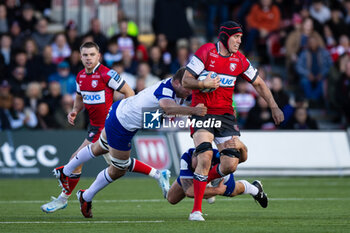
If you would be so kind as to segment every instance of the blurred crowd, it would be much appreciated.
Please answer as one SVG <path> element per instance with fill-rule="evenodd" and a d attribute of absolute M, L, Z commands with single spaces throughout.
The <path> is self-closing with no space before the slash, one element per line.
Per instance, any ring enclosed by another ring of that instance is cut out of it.
<path fill-rule="evenodd" d="M 0 129 L 84 129 L 88 122 L 87 114 L 79 114 L 76 125 L 72 126 L 67 123 L 66 115 L 72 108 L 76 90 L 75 76 L 83 67 L 80 61 L 79 47 L 83 42 L 94 41 L 100 46 L 102 58 L 101 63 L 117 71 L 137 93 L 147 87 L 175 73 L 178 68 L 187 64 L 190 58 L 203 43 L 216 41 L 217 30 L 220 23 L 229 20 L 234 20 L 242 24 L 244 33 L 241 50 L 259 71 L 259 75 L 265 79 L 286 119 L 279 129 L 319 129 L 318 121 L 309 114 L 314 109 L 322 109 L 321 113 L 333 116 L 327 119 L 336 124 L 339 129 L 349 127 L 350 118 L 350 0 L 286 0 L 198 0 L 194 1 L 180 0 L 155 0 L 152 25 L 155 39 L 152 43 L 144 43 L 139 39 L 136 23 L 127 18 L 121 6 L 118 11 L 118 26 L 105 33 L 101 30 L 101 21 L 96 18 L 91 18 L 89 31 L 81 36 L 75 21 L 69 21 L 62 32 L 50 33 L 48 27 L 51 22 L 48 16 L 51 1 L 29 1 L 5 0 L 0 3 Z M 236 84 L 234 99 L 239 125 L 241 129 L 276 129 L 266 102 L 256 94 L 250 84 L 238 78 Z M 192 9 L 192 17 L 188 17 L 188 8 Z M 201 33 L 199 25 L 205 28 Z"/>

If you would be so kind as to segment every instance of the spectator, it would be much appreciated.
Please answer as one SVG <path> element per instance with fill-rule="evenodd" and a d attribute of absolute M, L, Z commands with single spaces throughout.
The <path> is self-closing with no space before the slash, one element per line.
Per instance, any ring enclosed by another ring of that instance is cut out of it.
<path fill-rule="evenodd" d="M 68 44 L 66 39 L 65 34 L 61 33 L 57 33 L 55 37 L 54 42 L 55 43 L 51 44 L 52 50 L 53 63 L 57 64 L 61 62 L 66 58 L 68 58 L 71 54 L 71 50 Z"/>
<path fill-rule="evenodd" d="M 17 49 L 21 48 L 26 37 L 26 35 L 21 32 L 21 29 L 19 25 L 18 21 L 13 21 L 10 28 L 10 33 L 12 40 L 12 49 Z"/>
<path fill-rule="evenodd" d="M 346 54 L 350 55 L 350 40 L 348 36 L 344 34 L 340 36 L 339 41 L 339 45 L 331 49 L 330 51 L 333 61 L 336 62 L 338 61 L 339 57 L 344 56 L 342 55 Z"/>
<path fill-rule="evenodd" d="M 307 110 L 307 109 L 303 107 L 300 107 L 295 110 L 293 117 L 286 127 L 286 129 L 295 129 L 299 130 L 314 129 L 318 129 L 318 127 L 317 122 L 308 115 Z"/>
<path fill-rule="evenodd" d="M 119 24 L 120 30 L 119 34 L 113 36 L 111 39 L 117 42 L 119 49 L 119 50 L 123 52 L 127 50 L 130 54 L 132 58 L 133 57 L 135 56 L 135 51 L 138 45 L 138 41 L 136 37 L 128 34 L 128 21 L 127 19 L 123 19 Z"/>
<path fill-rule="evenodd" d="M 12 107 L 9 112 L 8 118 L 12 129 L 15 130 L 23 129 L 28 128 L 34 128 L 36 127 L 38 122 L 35 114 L 30 108 L 26 108 L 24 104 L 24 100 L 22 97 L 16 96 L 13 99 L 13 103 Z"/>
<path fill-rule="evenodd" d="M 155 45 L 159 46 L 161 50 L 162 55 L 162 59 L 165 65 L 170 65 L 171 61 L 172 61 L 172 57 L 170 49 L 168 47 L 168 41 L 165 35 L 166 34 L 158 34 L 156 37 Z"/>
<path fill-rule="evenodd" d="M 81 62 L 80 54 L 79 50 L 73 50 L 71 54 L 71 55 L 68 60 L 70 67 L 71 73 L 76 76 L 80 71 L 84 68 Z"/>
<path fill-rule="evenodd" d="M 79 50 L 80 44 L 80 40 L 78 35 L 78 31 L 77 24 L 72 20 L 70 20 L 67 24 L 65 29 L 65 33 L 67 40 L 68 43 L 72 51 L 73 50 Z"/>
<path fill-rule="evenodd" d="M 229 4 L 227 4 L 231 1 L 214 0 L 210 0 L 212 1 L 206 1 L 205 7 L 206 9 L 206 24 L 207 28 L 206 33 L 206 38 L 208 42 L 212 42 L 216 40 L 216 37 L 214 40 L 214 35 L 217 35 L 217 30 L 214 28 L 218 28 L 222 23 L 227 21 L 229 17 Z M 214 25 L 217 23 L 217 26 Z M 218 20 L 215 19 L 218 18 Z"/>
<path fill-rule="evenodd" d="M 6 80 L 2 80 L 0 84 L 0 109 L 7 110 L 11 108 L 13 100 L 13 96 L 10 91 L 11 87 L 8 81 Z"/>
<path fill-rule="evenodd" d="M 25 90 L 27 89 L 28 81 L 26 77 L 26 70 L 24 67 L 20 66 L 16 66 L 12 71 L 12 76 L 9 80 L 9 81 L 11 88 L 12 93 L 19 96 L 24 97 L 25 95 Z"/>
<path fill-rule="evenodd" d="M 37 21 L 34 15 L 34 8 L 31 4 L 27 3 L 25 3 L 22 8 L 22 13 L 20 19 L 19 17 L 19 22 L 20 28 L 21 28 L 23 33 L 29 36 L 33 31 L 34 33 L 34 26 L 35 26 Z"/>
<path fill-rule="evenodd" d="M 323 24 L 331 18 L 331 12 L 329 8 L 323 3 L 323 0 L 312 0 L 312 3 L 309 10 L 310 12 L 311 17 L 317 21 L 321 24 Z"/>
<path fill-rule="evenodd" d="M 99 19 L 97 18 L 93 18 L 90 23 L 91 25 L 90 31 L 86 34 L 89 35 L 91 35 L 93 37 L 93 41 L 98 44 L 99 47 L 102 54 L 106 52 L 107 39 L 103 32 L 101 30 L 101 24 Z"/>
<path fill-rule="evenodd" d="M 199 38 L 197 37 L 193 37 L 190 39 L 189 54 L 189 58 L 187 59 L 191 60 L 191 59 L 194 54 L 199 48 L 202 44 Z"/>
<path fill-rule="evenodd" d="M 344 18 L 345 18 L 345 22 L 347 25 L 348 28 L 350 24 L 350 0 L 344 0 L 343 3 L 344 8 L 346 12 L 346 14 Z"/>
<path fill-rule="evenodd" d="M 263 60 L 266 61 L 266 41 L 270 33 L 271 33 L 279 29 L 281 21 L 281 17 L 279 8 L 270 0 L 259 0 L 259 2 L 253 5 L 247 17 L 247 22 L 248 30 L 247 37 L 244 48 L 247 54 L 250 54 L 253 48 L 253 46 L 258 40 L 258 51 L 260 57 L 263 57 Z"/>
<path fill-rule="evenodd" d="M 262 97 L 258 96 L 257 99 L 255 106 L 249 111 L 247 119 L 245 125 L 245 129 L 255 129 L 272 130 L 276 128 L 276 127 L 267 103 L 266 102 Z"/>
<path fill-rule="evenodd" d="M 183 0 L 156 0 L 154 4 L 154 10 L 152 22 L 153 30 L 156 35 L 161 34 L 165 34 L 167 39 L 169 42 L 169 48 L 175 48 L 177 40 L 181 38 L 189 39 L 192 35 L 192 30 L 187 20 L 186 13 L 186 8 L 190 6 L 189 1 Z"/>
<path fill-rule="evenodd" d="M 61 92 L 63 95 L 68 94 L 73 95 L 76 91 L 76 81 L 74 76 L 70 71 L 70 67 L 68 62 L 66 61 L 62 61 L 64 62 L 59 63 L 57 67 L 57 72 L 49 76 L 48 80 L 49 82 L 56 81 L 60 83 L 61 88 Z"/>
<path fill-rule="evenodd" d="M 169 72 L 169 66 L 164 63 L 163 61 L 160 47 L 156 46 L 152 46 L 150 49 L 150 59 L 148 63 L 151 68 L 151 73 L 156 76 L 160 77 L 162 80 Z"/>
<path fill-rule="evenodd" d="M 78 114 L 74 122 L 74 126 L 68 123 L 67 118 L 68 113 L 72 110 L 73 106 L 73 98 L 70 94 L 66 94 L 62 96 L 62 97 L 60 105 L 57 108 L 54 115 L 54 118 L 60 129 L 84 129 L 85 123 L 85 118 L 84 114 Z"/>
<path fill-rule="evenodd" d="M 9 30 L 9 23 L 7 19 L 7 10 L 5 5 L 4 4 L 0 4 L 0 34 L 5 33 L 7 33 Z"/>
<path fill-rule="evenodd" d="M 12 25 L 12 22 L 16 19 L 20 17 L 20 13 L 21 13 L 20 9 L 17 4 L 18 4 L 18 1 L 14 0 L 6 0 L 7 15 L 7 19 Z"/>
<path fill-rule="evenodd" d="M 1 47 L 1 53 L 4 59 L 4 62 L 6 66 L 8 66 L 10 65 L 11 57 L 11 48 L 12 40 L 9 34 L 3 34 L 1 37 L 0 45 Z"/>
<path fill-rule="evenodd" d="M 106 53 L 104 53 L 103 58 L 105 63 L 107 67 L 111 67 L 114 62 L 117 62 L 121 60 L 122 58 L 122 53 L 119 51 L 118 44 L 115 40 L 109 40 L 107 48 L 108 48 Z"/>
<path fill-rule="evenodd" d="M 50 81 L 48 88 L 48 94 L 44 97 L 44 101 L 49 104 L 48 105 L 51 113 L 53 114 L 58 106 L 60 105 L 62 97 L 61 91 L 61 87 L 59 82 L 55 81 L 51 82 Z"/>
<path fill-rule="evenodd" d="M 335 39 L 338 40 L 342 34 L 350 35 L 349 33 L 349 29 L 346 24 L 342 16 L 342 14 L 339 8 L 335 7 L 331 10 L 331 18 L 326 22 L 326 26 L 330 28 Z"/>
<path fill-rule="evenodd" d="M 58 127 L 58 126 L 53 116 L 50 112 L 50 110 L 48 104 L 45 102 L 40 102 L 37 109 L 36 116 L 37 114 L 38 123 L 37 128 L 46 130 L 47 129 L 54 129 Z"/>
<path fill-rule="evenodd" d="M 189 54 L 188 48 L 184 46 L 180 46 L 177 50 L 177 55 L 176 57 L 172 62 L 170 66 L 170 72 L 171 74 L 175 74 L 178 69 L 183 66 L 186 66 L 188 62 Z"/>
<path fill-rule="evenodd" d="M 138 92 L 150 86 L 151 86 L 161 80 L 160 79 L 160 78 L 155 76 L 150 73 L 150 68 L 147 62 L 142 62 L 138 64 L 137 79 L 137 88 L 136 88 Z"/>
<path fill-rule="evenodd" d="M 36 31 L 32 33 L 32 35 L 31 36 L 36 43 L 38 48 L 39 53 L 41 53 L 43 51 L 44 47 L 50 44 L 53 38 L 53 35 L 49 33 L 48 32 L 48 23 L 47 19 L 43 17 L 39 19 L 36 25 Z"/>
<path fill-rule="evenodd" d="M 234 102 L 236 103 L 236 107 L 235 109 L 237 113 L 238 119 L 238 123 L 240 127 L 243 127 L 247 118 L 249 112 L 255 105 L 255 95 L 251 92 L 249 91 L 248 86 L 248 82 L 238 79 L 235 86 L 236 86 L 235 90 L 236 92 L 234 95 Z"/>
<path fill-rule="evenodd" d="M 136 60 L 134 60 L 129 50 L 125 50 L 123 51 L 122 52 L 122 60 L 125 71 L 134 75 L 136 75 L 137 71 L 138 63 Z"/>
<path fill-rule="evenodd" d="M 25 102 L 26 106 L 30 108 L 33 112 L 36 112 L 38 105 L 42 98 L 42 89 L 39 83 L 37 82 L 30 82 L 26 90 L 26 97 Z"/>
<path fill-rule="evenodd" d="M 29 62 L 34 60 L 34 59 L 39 53 L 38 47 L 36 43 L 32 38 L 28 38 L 24 43 L 24 48 L 23 48 L 26 53 L 27 57 L 27 61 Z"/>
<path fill-rule="evenodd" d="M 120 60 L 119 62 L 115 62 L 111 67 L 113 69 L 121 76 L 132 89 L 135 89 L 136 87 L 136 78 L 133 74 L 126 72 L 125 72 L 123 63 Z"/>
<path fill-rule="evenodd" d="M 312 100 L 315 105 L 320 104 L 320 98 L 322 98 L 325 93 L 323 93 L 323 87 L 324 83 L 327 79 L 330 68 L 332 64 L 332 60 L 330 55 L 327 50 L 326 50 L 320 46 L 316 37 L 310 36 L 308 40 L 308 47 L 301 52 L 296 64 L 296 69 L 300 77 L 302 87 L 305 95 L 307 99 Z"/>
<path fill-rule="evenodd" d="M 310 36 L 313 36 L 317 40 L 320 47 L 326 47 L 320 34 L 314 30 L 312 18 L 306 18 L 302 23 L 300 28 L 298 25 L 299 20 L 294 22 L 295 29 L 287 36 L 286 45 L 285 43 L 286 51 L 286 63 L 288 74 L 292 74 L 288 76 L 290 86 L 298 82 L 297 76 L 295 70 L 295 65 L 298 57 L 298 53 L 304 48 L 307 47 L 307 41 Z"/>
<path fill-rule="evenodd" d="M 43 89 L 47 88 L 48 77 L 52 74 L 56 72 L 56 66 L 53 62 L 52 55 L 52 50 L 51 46 L 48 45 L 44 47 L 44 49 L 41 55 L 37 56 L 31 64 L 31 65 L 28 70 L 30 78 L 32 81 L 36 81 L 40 83 Z"/>
<path fill-rule="evenodd" d="M 279 108 L 283 111 L 289 103 L 289 96 L 283 88 L 283 81 L 281 76 L 276 74 L 277 75 L 273 75 L 271 79 L 271 92 Z"/>

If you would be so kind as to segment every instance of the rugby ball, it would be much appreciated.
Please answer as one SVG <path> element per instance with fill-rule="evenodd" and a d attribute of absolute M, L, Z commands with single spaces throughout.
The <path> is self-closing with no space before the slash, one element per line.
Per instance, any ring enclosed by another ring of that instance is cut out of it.
<path fill-rule="evenodd" d="M 203 71 L 199 76 L 198 79 L 200 81 L 204 81 L 202 80 L 206 79 L 207 75 L 211 72 L 207 71 Z M 215 88 L 203 88 L 205 89 L 200 89 L 200 91 L 206 93 L 211 92 L 215 90 Z M 217 77 L 217 73 L 213 72 L 212 72 L 210 77 L 212 78 L 216 78 Z"/>

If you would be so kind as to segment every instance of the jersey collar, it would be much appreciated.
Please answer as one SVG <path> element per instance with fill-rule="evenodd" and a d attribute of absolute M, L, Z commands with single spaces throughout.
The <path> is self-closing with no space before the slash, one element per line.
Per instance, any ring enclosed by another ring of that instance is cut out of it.
<path fill-rule="evenodd" d="M 91 73 L 87 73 L 85 74 L 90 75 L 96 72 L 96 71 L 100 66 L 102 64 L 98 63 L 94 68 L 92 72 Z"/>

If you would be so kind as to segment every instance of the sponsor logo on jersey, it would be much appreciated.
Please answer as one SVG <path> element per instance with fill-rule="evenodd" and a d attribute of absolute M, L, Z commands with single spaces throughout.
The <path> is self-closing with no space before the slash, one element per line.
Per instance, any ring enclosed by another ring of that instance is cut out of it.
<path fill-rule="evenodd" d="M 93 88 L 96 88 L 98 84 L 98 80 L 92 80 L 91 85 Z"/>
<path fill-rule="evenodd" d="M 100 75 L 92 75 L 92 78 L 100 78 Z"/>
<path fill-rule="evenodd" d="M 85 78 L 86 76 L 87 75 L 82 75 L 81 73 L 80 78 Z"/>
<path fill-rule="evenodd" d="M 236 79 L 236 77 L 232 76 L 230 76 L 221 74 L 219 75 L 220 81 L 220 86 L 223 87 L 230 87 L 234 86 L 234 83 Z"/>
<path fill-rule="evenodd" d="M 237 65 L 236 63 L 230 63 L 230 69 L 232 72 L 236 69 Z"/>
<path fill-rule="evenodd" d="M 138 159 L 143 162 L 155 168 L 160 170 L 169 168 L 171 164 L 171 159 L 170 155 L 165 136 L 160 135 L 158 136 L 135 136 L 134 140 L 136 147 Z"/>
<path fill-rule="evenodd" d="M 105 103 L 105 92 L 103 89 L 102 91 L 96 92 L 82 91 L 81 93 L 83 97 L 83 102 L 86 104 L 100 104 Z"/>

